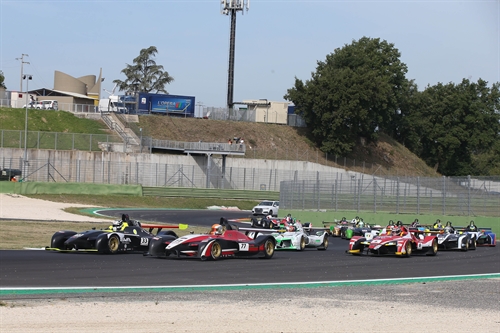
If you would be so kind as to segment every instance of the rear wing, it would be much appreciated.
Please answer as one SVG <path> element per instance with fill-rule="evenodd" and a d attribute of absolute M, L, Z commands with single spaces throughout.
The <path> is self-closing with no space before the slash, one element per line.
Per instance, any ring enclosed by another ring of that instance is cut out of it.
<path fill-rule="evenodd" d="M 177 229 L 184 230 L 188 228 L 188 224 L 180 224 L 176 226 L 175 225 L 171 225 L 153 224 L 142 224 L 141 222 L 141 227 L 145 229 L 149 229 L 149 231 L 151 234 L 154 229 L 158 229 L 157 232 L 159 232 L 163 229 Z"/>

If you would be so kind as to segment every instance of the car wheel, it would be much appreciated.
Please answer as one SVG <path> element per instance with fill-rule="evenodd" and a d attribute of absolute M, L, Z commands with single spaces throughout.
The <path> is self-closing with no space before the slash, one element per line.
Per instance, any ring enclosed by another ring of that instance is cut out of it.
<path fill-rule="evenodd" d="M 475 237 L 472 237 L 470 241 L 470 245 L 469 249 L 472 250 L 476 250 L 477 242 Z"/>
<path fill-rule="evenodd" d="M 273 257 L 275 250 L 275 244 L 271 239 L 267 239 L 264 245 L 264 257 L 265 259 L 269 259 Z"/>
<path fill-rule="evenodd" d="M 427 255 L 434 256 L 437 254 L 438 250 L 438 243 L 437 239 L 434 239 L 432 243 L 431 250 L 431 252 Z"/>
<path fill-rule="evenodd" d="M 462 248 L 461 250 L 465 252 L 469 250 L 469 239 L 465 239 L 465 241 L 463 245 L 462 243 Z"/>
<path fill-rule="evenodd" d="M 254 228 L 258 228 L 259 227 L 259 223 L 257 219 L 253 217 L 252 218 L 251 220 L 252 222 L 251 226 Z"/>
<path fill-rule="evenodd" d="M 114 254 L 118 252 L 120 244 L 120 240 L 118 235 L 114 234 L 112 234 L 108 239 L 108 243 L 107 241 L 109 252 L 112 254 Z"/>
<path fill-rule="evenodd" d="M 304 236 L 301 236 L 299 248 L 299 249 L 297 250 L 302 251 L 305 249 L 306 244 L 306 240 Z"/>
<path fill-rule="evenodd" d="M 411 242 L 407 241 L 409 242 L 406 242 L 405 247 L 405 252 L 406 252 L 405 256 L 407 257 L 411 257 L 412 251 L 412 249 Z"/>
<path fill-rule="evenodd" d="M 219 242 L 218 241 L 214 241 L 211 246 L 210 255 L 211 259 L 216 260 L 220 258 L 222 254 L 222 248 Z"/>
<path fill-rule="evenodd" d="M 325 235 L 324 238 L 322 245 L 319 248 L 318 246 L 318 250 L 327 250 L 329 244 L 328 235 Z"/>

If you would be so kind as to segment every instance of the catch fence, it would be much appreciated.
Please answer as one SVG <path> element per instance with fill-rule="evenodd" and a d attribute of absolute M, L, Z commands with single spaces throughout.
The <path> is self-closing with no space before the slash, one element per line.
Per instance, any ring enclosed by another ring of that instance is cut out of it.
<path fill-rule="evenodd" d="M 500 177 L 388 177 L 384 178 L 349 172 L 327 172 L 235 167 L 226 167 L 220 159 L 213 158 L 210 163 L 191 165 L 157 163 L 108 161 L 104 159 L 38 160 L 33 159 L 24 164 L 22 158 L 7 158 L 3 157 L 1 161 L 3 168 L 22 170 L 23 181 L 49 182 L 71 182 L 109 184 L 130 184 L 148 187 L 239 190 L 262 191 L 265 198 L 267 192 L 274 197 L 276 192 L 280 193 L 280 208 L 287 209 L 314 210 L 343 210 L 381 212 L 392 212 L 398 214 L 430 214 L 480 216 L 500 216 Z"/>
<path fill-rule="evenodd" d="M 441 177 L 437 178 L 427 177 L 391 177 L 383 178 L 365 175 L 346 177 L 339 177 L 333 180 L 326 181 L 318 174 L 317 180 L 310 181 L 297 179 L 282 182 L 280 189 L 280 208 L 308 210 L 343 210 L 379 212 L 389 212 L 397 214 L 430 214 L 480 216 L 500 216 L 500 177 Z"/>

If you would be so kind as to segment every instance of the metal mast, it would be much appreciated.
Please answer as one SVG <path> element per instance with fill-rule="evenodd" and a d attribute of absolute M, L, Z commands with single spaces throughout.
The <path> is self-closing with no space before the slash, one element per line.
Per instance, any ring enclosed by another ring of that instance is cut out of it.
<path fill-rule="evenodd" d="M 19 92 L 20 92 L 24 91 L 22 89 L 23 83 L 22 85 L 24 78 L 23 69 L 23 65 L 26 64 L 30 64 L 29 62 L 25 62 L 24 59 L 25 56 L 30 56 L 27 54 L 21 54 L 23 55 L 19 58 L 16 58 L 16 60 L 21 60 L 21 67 L 20 84 L 20 88 Z"/>
<path fill-rule="evenodd" d="M 236 15 L 239 10 L 243 14 L 245 8 L 248 12 L 250 0 L 221 0 L 221 13 L 225 15 L 231 15 L 230 40 L 228 72 L 228 81 L 227 104 L 228 108 L 233 109 L 234 72 L 235 44 L 236 22 Z"/>

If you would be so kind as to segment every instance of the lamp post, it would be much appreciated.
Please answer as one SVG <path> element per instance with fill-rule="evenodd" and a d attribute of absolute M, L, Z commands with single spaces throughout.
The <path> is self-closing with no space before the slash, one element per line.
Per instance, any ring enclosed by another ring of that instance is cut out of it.
<path fill-rule="evenodd" d="M 27 162 L 28 164 L 27 157 L 27 141 L 28 121 L 28 109 L 29 99 L 28 101 L 29 95 L 29 80 L 32 80 L 32 75 L 28 74 L 24 74 L 26 75 L 23 75 L 23 80 L 26 80 L 26 101 L 25 108 L 26 106 L 25 115 L 25 128 L 24 145 L 24 149 L 23 168 L 23 179 L 25 178 L 26 174 Z"/>
<path fill-rule="evenodd" d="M 142 154 L 142 149 L 143 145 L 142 140 L 142 128 L 140 128 L 140 151 Z"/>

